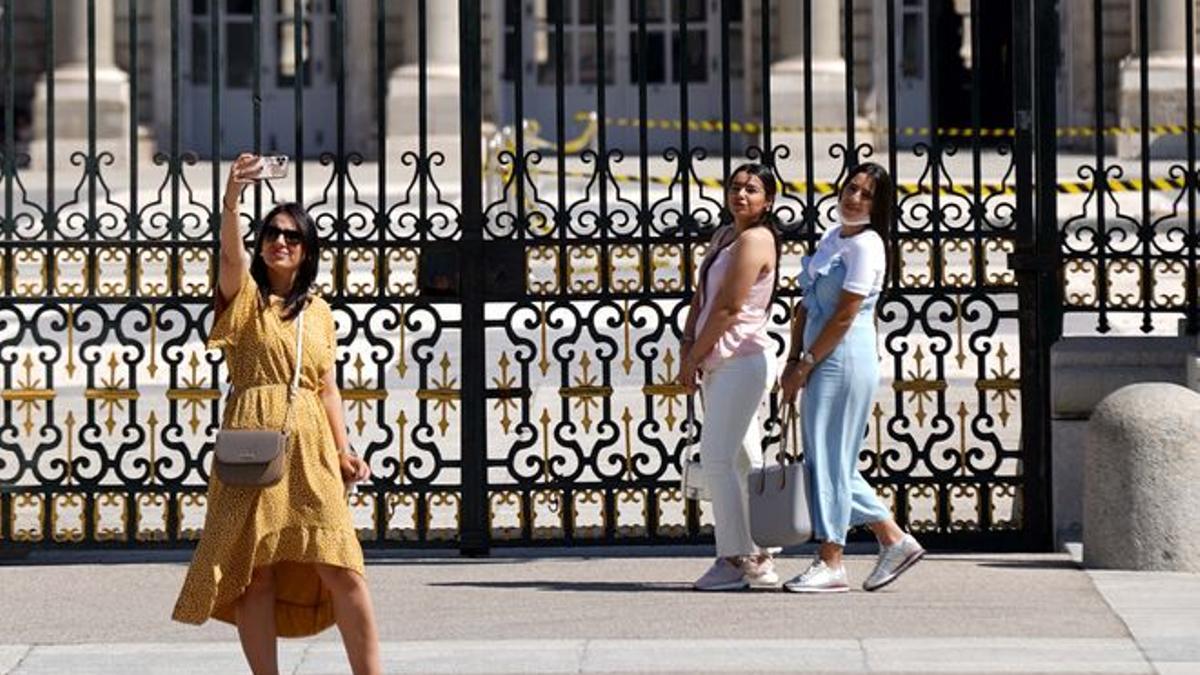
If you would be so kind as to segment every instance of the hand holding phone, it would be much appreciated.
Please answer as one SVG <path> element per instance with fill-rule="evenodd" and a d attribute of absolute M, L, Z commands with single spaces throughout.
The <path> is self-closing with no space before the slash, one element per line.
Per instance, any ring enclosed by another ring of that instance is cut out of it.
<path fill-rule="evenodd" d="M 267 155 L 259 157 L 258 168 L 257 172 L 253 176 L 253 180 L 264 180 L 281 179 L 287 177 L 289 157 L 285 155 Z"/>

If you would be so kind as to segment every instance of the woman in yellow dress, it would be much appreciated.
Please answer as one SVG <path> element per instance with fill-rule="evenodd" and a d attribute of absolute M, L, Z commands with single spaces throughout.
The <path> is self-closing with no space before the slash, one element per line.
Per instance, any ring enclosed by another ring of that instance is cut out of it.
<path fill-rule="evenodd" d="M 369 466 L 350 450 L 334 368 L 336 337 L 333 315 L 326 301 L 309 293 L 317 275 L 319 244 L 314 221 L 299 204 L 280 204 L 267 215 L 255 241 L 252 261 L 247 255 L 239 232 L 237 201 L 244 186 L 253 182 L 261 164 L 256 156 L 244 154 L 235 159 L 226 184 L 221 221 L 217 314 L 207 347 L 224 351 L 234 390 L 224 412 L 223 429 L 280 429 L 284 423 L 288 386 L 294 371 L 297 315 L 301 317 L 304 333 L 300 387 L 292 403 L 291 422 L 283 480 L 266 488 L 224 485 L 215 475 L 210 477 L 204 530 L 173 613 L 174 620 L 200 625 L 210 617 L 236 624 L 245 656 L 255 675 L 278 673 L 276 638 L 316 635 L 336 622 L 355 675 L 380 673 L 378 639 L 372 604 L 365 581 L 362 550 L 353 527 L 343 485 L 369 477 Z"/>

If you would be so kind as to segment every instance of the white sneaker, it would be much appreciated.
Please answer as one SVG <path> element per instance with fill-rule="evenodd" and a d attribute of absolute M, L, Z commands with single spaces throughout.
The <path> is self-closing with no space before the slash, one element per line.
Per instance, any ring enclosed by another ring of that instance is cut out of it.
<path fill-rule="evenodd" d="M 876 566 L 863 585 L 864 591 L 873 591 L 881 589 L 897 579 L 901 574 L 909 569 L 927 553 L 911 534 L 906 533 L 900 542 L 890 546 L 881 546 Z"/>
<path fill-rule="evenodd" d="M 783 587 L 788 591 L 800 593 L 836 593 L 849 591 L 846 572 L 844 566 L 833 568 L 829 567 L 823 560 L 817 558 L 806 571 L 785 583 Z"/>
<path fill-rule="evenodd" d="M 761 554 L 757 556 L 747 556 L 743 558 L 740 565 L 745 579 L 753 588 L 772 588 L 779 585 L 779 577 L 775 569 L 773 557 L 768 554 Z"/>
<path fill-rule="evenodd" d="M 722 557 L 717 559 L 714 563 L 693 585 L 694 589 L 700 591 L 720 591 L 741 590 L 749 587 L 749 583 L 745 576 L 741 565 L 727 558 Z"/>

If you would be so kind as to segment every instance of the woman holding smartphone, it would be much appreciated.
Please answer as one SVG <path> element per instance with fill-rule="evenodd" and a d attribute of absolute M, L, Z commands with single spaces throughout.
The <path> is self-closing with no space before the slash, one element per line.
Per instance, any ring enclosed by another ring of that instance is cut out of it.
<path fill-rule="evenodd" d="M 314 221 L 300 204 L 284 203 L 269 211 L 255 240 L 252 259 L 247 256 L 239 230 L 237 201 L 244 186 L 264 176 L 261 158 L 243 154 L 232 165 L 226 185 L 220 228 L 219 284 L 214 324 L 206 346 L 223 349 L 233 388 L 224 412 L 223 429 L 287 430 L 283 478 L 273 485 L 248 487 L 224 484 L 216 474 L 210 477 L 204 530 L 173 613 L 173 619 L 198 625 L 211 617 L 236 624 L 246 659 L 255 675 L 277 674 L 277 636 L 297 637 L 317 634 L 337 622 L 355 675 L 380 673 L 377 630 L 365 579 L 362 550 L 351 521 L 343 485 L 368 478 L 369 467 L 349 446 L 334 366 L 337 334 L 329 305 L 310 291 L 317 275 L 321 251 Z M 299 355 L 300 385 L 290 402 L 288 392 Z M 296 354 L 297 331 L 303 331 L 300 355 Z"/>

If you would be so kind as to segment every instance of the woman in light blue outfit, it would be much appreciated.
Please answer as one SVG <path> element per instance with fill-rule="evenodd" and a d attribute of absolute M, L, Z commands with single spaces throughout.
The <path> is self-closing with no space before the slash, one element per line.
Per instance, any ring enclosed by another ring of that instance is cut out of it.
<path fill-rule="evenodd" d="M 801 406 L 803 448 L 811 479 L 811 507 L 815 536 L 822 544 L 810 568 L 785 584 L 784 589 L 796 592 L 844 592 L 850 590 L 841 557 L 849 528 L 867 524 L 879 540 L 880 554 L 875 569 L 862 586 L 872 592 L 889 584 L 924 556 L 924 550 L 912 536 L 902 531 L 856 467 L 880 373 L 876 342 L 875 311 L 886 273 L 886 249 L 893 204 L 893 187 L 889 175 L 879 164 L 864 163 L 852 170 L 844 181 L 838 204 L 840 223 L 826 231 L 812 257 L 805 258 L 799 284 L 805 297 L 792 322 L 791 347 L 781 382 L 784 401 L 793 401 L 800 389 L 805 389 Z"/>

